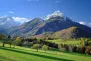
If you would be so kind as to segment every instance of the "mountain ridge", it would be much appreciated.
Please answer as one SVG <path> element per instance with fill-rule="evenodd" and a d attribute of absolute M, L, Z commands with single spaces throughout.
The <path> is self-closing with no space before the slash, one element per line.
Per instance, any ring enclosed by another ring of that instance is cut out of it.
<path fill-rule="evenodd" d="M 30 21 L 23 24 L 19 26 L 15 27 L 11 27 L 5 30 L 8 30 L 7 33 L 13 36 L 17 36 L 28 37 L 35 35 L 37 35 L 42 34 L 46 32 L 50 32 L 55 33 L 55 32 L 70 28 L 71 27 L 77 27 L 85 31 L 87 31 L 85 32 L 91 34 L 90 30 L 91 32 L 91 28 L 85 25 L 83 25 L 71 20 L 70 18 L 63 16 L 63 14 L 59 11 L 56 12 L 54 12 L 54 13 L 50 15 L 49 19 L 44 20 L 44 19 L 39 18 L 35 18 Z"/>

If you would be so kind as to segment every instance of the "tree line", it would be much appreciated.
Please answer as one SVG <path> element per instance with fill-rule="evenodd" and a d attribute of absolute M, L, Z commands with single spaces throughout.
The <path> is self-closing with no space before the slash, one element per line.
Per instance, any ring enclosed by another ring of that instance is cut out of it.
<path fill-rule="evenodd" d="M 80 40 L 80 44 L 78 45 L 73 45 L 69 44 L 71 45 L 65 44 L 61 44 L 61 42 L 58 46 L 59 50 L 64 52 L 65 51 L 73 52 L 80 53 L 84 54 L 91 55 L 91 44 L 88 39 L 84 38 L 81 38 Z M 91 40 L 91 39 L 90 38 L 90 40 Z"/>
<path fill-rule="evenodd" d="M 63 43 L 58 44 L 51 42 L 47 41 L 44 39 L 31 38 L 27 38 L 15 37 L 11 37 L 11 35 L 5 36 L 7 35 L 1 34 L 0 35 L 0 41 L 2 42 L 2 46 L 5 47 L 5 44 L 9 44 L 10 48 L 11 48 L 11 47 L 15 48 L 15 46 L 19 46 L 31 48 L 36 49 L 38 51 L 40 49 L 46 50 L 44 51 L 46 52 L 48 50 L 54 49 L 58 49 L 63 52 L 67 51 L 71 52 L 75 52 L 85 54 L 89 55 L 87 54 L 91 55 L 91 44 L 88 39 L 84 38 L 81 38 L 80 42 L 81 41 L 79 46 L 75 45 L 61 44 Z M 12 45 L 13 45 L 14 46 L 12 46 Z"/>
<path fill-rule="evenodd" d="M 54 48 L 58 48 L 58 44 L 46 41 L 44 40 L 46 39 L 42 39 L 30 38 L 25 38 L 27 39 L 20 37 L 12 37 L 9 35 L 7 36 L 3 34 L 0 34 L 0 39 L 2 43 L 2 47 L 5 47 L 5 44 L 9 44 L 11 49 L 11 47 L 15 48 L 15 46 L 19 46 L 26 47 L 30 48 L 37 49 L 37 51 L 40 49 L 42 49 L 46 51 L 47 50 L 53 49 Z"/>

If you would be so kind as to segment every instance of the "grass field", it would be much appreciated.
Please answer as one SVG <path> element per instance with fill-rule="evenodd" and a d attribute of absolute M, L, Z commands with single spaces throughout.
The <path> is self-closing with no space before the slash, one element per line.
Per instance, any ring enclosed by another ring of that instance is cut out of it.
<path fill-rule="evenodd" d="M 59 44 L 61 43 L 64 44 L 68 44 L 79 45 L 80 43 L 80 41 L 74 40 L 67 40 L 58 39 L 54 40 L 46 40 L 48 41 Z"/>
<path fill-rule="evenodd" d="M 66 53 L 55 51 L 48 51 L 45 53 L 44 51 L 40 50 L 38 51 L 40 52 L 36 52 L 36 50 L 28 48 L 21 47 L 17 46 L 14 48 L 9 48 L 9 47 L 7 44 L 6 47 L 1 47 L 0 48 L 0 61 L 91 61 L 91 56 L 81 55 L 83 54 L 71 53 Z M 1 43 L 0 45 L 1 46 Z"/>

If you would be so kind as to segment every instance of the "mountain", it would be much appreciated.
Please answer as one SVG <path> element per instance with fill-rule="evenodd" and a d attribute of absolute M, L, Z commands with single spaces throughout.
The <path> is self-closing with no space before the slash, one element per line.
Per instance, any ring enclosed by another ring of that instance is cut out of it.
<path fill-rule="evenodd" d="M 13 18 L 11 17 L 5 16 L 1 16 L 0 19 L 0 33 L 5 33 L 6 34 L 7 33 L 6 29 L 11 28 L 13 26 L 19 26 L 19 23 L 15 22 Z"/>
<path fill-rule="evenodd" d="M 35 18 L 35 19 L 30 20 L 32 21 L 27 22 L 16 28 L 11 31 L 9 31 L 9 34 L 22 36 L 30 36 L 34 34 L 35 34 L 35 33 L 41 26 L 44 22 L 45 21 L 39 18 Z"/>
<path fill-rule="evenodd" d="M 1 16 L 0 19 L 0 26 L 3 26 L 5 28 L 13 26 L 16 26 L 20 24 L 16 22 L 15 22 L 13 18 L 11 17 L 5 16 Z"/>
<path fill-rule="evenodd" d="M 87 26 L 83 25 L 73 21 L 67 17 L 62 17 L 58 16 L 56 17 L 52 17 L 45 21 L 47 22 L 40 28 L 39 29 L 36 33 L 36 35 L 46 32 L 55 32 L 61 30 L 66 29 L 73 26 L 78 27 L 79 27 L 84 30 L 91 34 L 90 30 L 91 32 L 91 28 Z"/>
<path fill-rule="evenodd" d="M 63 14 L 59 11 L 55 11 L 54 13 L 47 16 L 43 19 L 39 18 L 32 19 L 32 20 L 28 22 L 23 24 L 17 28 L 14 29 L 8 32 L 8 33 L 13 35 L 16 36 L 17 35 L 18 36 L 29 37 L 29 36 L 42 34 L 46 32 L 54 32 L 52 33 L 59 31 L 72 27 L 77 27 L 81 29 L 87 33 L 91 34 L 91 28 L 85 25 L 80 24 L 74 21 L 73 21 L 67 17 L 63 16 Z"/>

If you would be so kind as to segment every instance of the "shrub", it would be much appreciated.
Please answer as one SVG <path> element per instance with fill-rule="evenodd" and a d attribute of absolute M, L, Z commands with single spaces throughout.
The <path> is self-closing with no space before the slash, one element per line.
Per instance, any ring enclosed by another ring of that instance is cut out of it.
<path fill-rule="evenodd" d="M 85 54 L 91 54 L 91 46 L 88 46 L 85 51 Z"/>
<path fill-rule="evenodd" d="M 22 44 L 21 37 L 17 37 L 15 40 L 14 42 L 13 40 L 14 45 L 16 45 L 21 46 Z"/>
<path fill-rule="evenodd" d="M 63 44 L 59 44 L 58 47 L 60 51 L 66 51 L 66 49 Z"/>
<path fill-rule="evenodd" d="M 76 46 L 73 46 L 72 51 L 75 52 L 76 52 L 77 48 Z"/>
<path fill-rule="evenodd" d="M 80 47 L 80 53 L 85 53 L 85 47 Z"/>
<path fill-rule="evenodd" d="M 52 50 L 53 48 L 52 47 L 48 47 L 48 50 Z"/>
<path fill-rule="evenodd" d="M 48 49 L 48 46 L 47 45 L 43 45 L 42 48 L 44 51 L 45 49 L 45 53 Z"/>
<path fill-rule="evenodd" d="M 40 44 L 34 44 L 32 48 L 35 49 L 37 49 L 37 53 L 40 47 Z"/>

